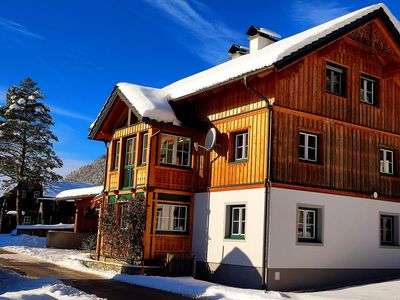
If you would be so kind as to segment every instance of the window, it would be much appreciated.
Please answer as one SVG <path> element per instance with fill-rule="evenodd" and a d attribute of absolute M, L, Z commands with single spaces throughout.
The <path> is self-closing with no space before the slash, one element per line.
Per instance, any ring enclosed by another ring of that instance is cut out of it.
<path fill-rule="evenodd" d="M 136 137 L 131 137 L 133 138 L 128 138 L 126 141 L 125 147 L 125 151 L 124 172 L 124 176 L 123 187 L 132 187 L 133 185 L 133 177 L 134 165 L 136 154 Z"/>
<path fill-rule="evenodd" d="M 317 147 L 318 137 L 317 135 L 301 132 L 300 132 L 299 153 L 299 159 L 307 161 L 317 162 Z"/>
<path fill-rule="evenodd" d="M 147 158 L 148 140 L 148 133 L 144 133 L 142 137 L 142 141 L 141 156 L 141 164 L 143 165 L 147 163 Z"/>
<path fill-rule="evenodd" d="M 120 142 L 119 140 L 115 142 L 114 151 L 114 155 L 113 168 L 114 170 L 118 170 L 119 155 L 120 149 Z"/>
<path fill-rule="evenodd" d="M 129 229 L 128 228 L 128 224 L 126 216 L 126 212 L 128 208 L 128 204 L 127 203 L 123 203 L 120 208 L 120 229 L 125 230 Z"/>
<path fill-rule="evenodd" d="M 377 83 L 375 79 L 365 76 L 361 76 L 360 89 L 360 101 L 364 103 L 371 104 L 376 104 L 376 97 Z"/>
<path fill-rule="evenodd" d="M 383 174 L 393 175 L 394 173 L 394 155 L 392 150 L 382 149 L 381 147 L 380 152 L 380 173 Z"/>
<path fill-rule="evenodd" d="M 242 161 L 247 159 L 248 155 L 248 133 L 247 131 L 245 132 L 235 134 L 235 143 L 234 160 L 237 161 Z"/>
<path fill-rule="evenodd" d="M 395 217 L 393 216 L 385 215 L 381 215 L 380 218 L 380 240 L 382 245 L 394 245 L 395 243 Z"/>
<path fill-rule="evenodd" d="M 344 95 L 344 82 L 345 74 L 344 69 L 330 64 L 326 64 L 326 91 L 337 95 L 342 96 Z"/>
<path fill-rule="evenodd" d="M 26 198 L 26 190 L 22 190 L 21 193 L 21 198 L 24 198 L 22 199 Z"/>
<path fill-rule="evenodd" d="M 31 225 L 31 216 L 24 216 L 23 219 L 23 224 L 21 225 Z"/>
<path fill-rule="evenodd" d="M 187 137 L 176 136 L 172 135 L 167 135 L 163 134 L 161 140 L 161 155 L 160 159 L 161 163 L 166 164 L 182 166 L 189 167 L 190 165 L 191 139 Z"/>
<path fill-rule="evenodd" d="M 182 232 L 186 232 L 187 228 L 187 206 L 182 205 L 162 204 L 157 204 L 156 225 L 156 230 L 161 231 Z"/>
<path fill-rule="evenodd" d="M 310 208 L 302 207 L 297 208 L 297 238 L 299 242 L 317 242 L 321 241 L 321 235 L 320 227 L 322 227 L 322 224 L 319 224 L 319 216 L 317 215 L 322 215 L 321 209 Z"/>
<path fill-rule="evenodd" d="M 234 238 L 243 239 L 245 235 L 245 229 L 246 213 L 246 209 L 244 205 L 240 205 L 242 206 L 232 206 L 230 207 L 231 211 L 230 219 L 230 238 Z"/>
<path fill-rule="evenodd" d="M 40 196 L 40 191 L 34 191 L 34 199 L 38 199 Z"/>

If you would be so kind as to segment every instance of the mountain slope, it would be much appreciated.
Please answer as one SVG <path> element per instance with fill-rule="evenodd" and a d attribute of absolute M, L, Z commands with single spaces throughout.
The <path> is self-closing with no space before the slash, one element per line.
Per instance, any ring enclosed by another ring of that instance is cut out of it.
<path fill-rule="evenodd" d="M 64 180 L 72 182 L 90 183 L 98 185 L 104 185 L 104 180 L 105 162 L 106 158 L 105 155 L 87 165 L 83 166 L 67 175 Z"/>

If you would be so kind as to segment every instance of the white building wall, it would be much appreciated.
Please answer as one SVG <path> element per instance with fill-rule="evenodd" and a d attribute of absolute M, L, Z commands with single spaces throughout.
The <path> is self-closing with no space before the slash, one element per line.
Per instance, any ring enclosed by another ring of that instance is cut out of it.
<path fill-rule="evenodd" d="M 252 189 L 203 193 L 195 193 L 192 253 L 197 256 L 199 261 L 206 261 L 212 263 L 219 263 L 245 266 L 262 267 L 262 261 L 263 227 L 263 222 L 265 195 L 265 189 Z M 246 204 L 246 225 L 245 240 L 234 240 L 225 238 L 225 222 L 226 206 L 231 205 L 241 205 Z"/>
<path fill-rule="evenodd" d="M 400 204 L 398 203 L 368 199 L 286 189 L 272 188 L 271 193 L 270 243 L 269 258 L 269 268 L 341 268 L 346 269 L 351 268 L 355 269 L 374 268 L 400 268 L 400 247 L 380 247 L 380 213 L 400 214 Z M 322 245 L 304 244 L 297 244 L 296 211 L 299 204 L 304 206 L 308 205 L 322 207 L 323 217 L 323 241 Z"/>

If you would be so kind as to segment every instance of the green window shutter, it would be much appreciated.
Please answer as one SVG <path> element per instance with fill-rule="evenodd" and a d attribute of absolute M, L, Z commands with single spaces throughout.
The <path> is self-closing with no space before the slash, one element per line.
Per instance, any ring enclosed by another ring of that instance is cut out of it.
<path fill-rule="evenodd" d="M 123 194 L 118 197 L 118 201 L 124 201 L 132 199 L 132 194 Z"/>
<path fill-rule="evenodd" d="M 180 195 L 164 193 L 159 193 L 158 195 L 158 199 L 161 200 L 170 200 L 186 202 L 191 202 L 191 196 L 185 195 Z"/>

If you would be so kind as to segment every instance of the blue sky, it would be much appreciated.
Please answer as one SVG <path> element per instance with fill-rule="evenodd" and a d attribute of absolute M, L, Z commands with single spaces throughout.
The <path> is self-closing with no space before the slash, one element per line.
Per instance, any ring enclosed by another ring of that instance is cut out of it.
<path fill-rule="evenodd" d="M 70 171 L 97 158 L 105 152 L 103 142 L 87 140 L 87 129 L 117 82 L 124 81 L 155 87 L 159 87 L 227 60 L 227 51 L 232 43 L 247 45 L 245 32 L 250 25 L 266 27 L 286 37 L 356 9 L 377 3 L 373 1 L 307 1 L 303 0 L 289 1 L 250 0 L 244 1 L 168 0 L 103 0 L 35 0 L 0 1 L 0 104 L 4 103 L 6 89 L 28 76 L 37 81 L 47 97 L 46 103 L 51 109 L 56 124 L 54 130 L 61 142 L 55 144 L 55 150 L 64 161 L 65 167 L 59 172 L 64 175 Z M 400 4 L 397 0 L 384 2 L 396 17 L 400 19 Z"/>

